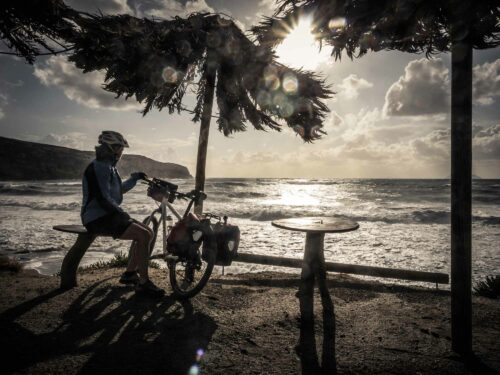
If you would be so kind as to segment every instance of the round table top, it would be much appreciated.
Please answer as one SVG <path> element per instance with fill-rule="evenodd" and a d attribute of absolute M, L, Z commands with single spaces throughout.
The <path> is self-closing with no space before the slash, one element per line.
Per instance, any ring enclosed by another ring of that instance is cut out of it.
<path fill-rule="evenodd" d="M 305 232 L 310 233 L 337 233 L 353 231 L 359 228 L 359 223 L 349 220 L 330 217 L 303 217 L 301 218 L 293 218 L 276 220 L 272 222 L 272 225 L 279 228 L 288 230 Z"/>

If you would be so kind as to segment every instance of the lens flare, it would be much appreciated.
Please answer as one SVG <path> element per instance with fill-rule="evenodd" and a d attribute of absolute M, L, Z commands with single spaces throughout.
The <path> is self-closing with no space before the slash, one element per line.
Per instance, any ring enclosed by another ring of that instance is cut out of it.
<path fill-rule="evenodd" d="M 198 349 L 196 355 L 196 360 L 199 362 L 202 358 L 204 355 L 205 354 L 203 349 Z"/>
<path fill-rule="evenodd" d="M 162 77 L 165 83 L 167 83 L 172 84 L 177 82 L 179 78 L 179 74 L 176 69 L 170 66 L 168 66 L 163 69 L 162 73 Z"/>
<path fill-rule="evenodd" d="M 271 96 L 269 92 L 265 90 L 260 90 L 258 94 L 257 95 L 256 100 L 260 107 L 269 107 L 271 104 Z"/>
<path fill-rule="evenodd" d="M 281 115 L 282 116 L 286 118 L 292 116 L 295 110 L 293 104 L 289 102 L 285 102 L 280 108 L 279 111 Z"/>
<path fill-rule="evenodd" d="M 328 26 L 331 31 L 338 29 L 344 28 L 346 24 L 346 19 L 343 17 L 337 17 L 333 18 L 329 21 Z"/>
<path fill-rule="evenodd" d="M 192 365 L 194 366 L 191 366 L 188 372 L 188 375 L 199 375 L 200 371 L 199 372 L 199 367 L 196 365 Z"/>
<path fill-rule="evenodd" d="M 284 91 L 288 94 L 294 94 L 297 92 L 298 88 L 298 82 L 297 78 L 294 74 L 288 73 L 284 75 L 282 86 Z"/>
<path fill-rule="evenodd" d="M 264 71 L 264 80 L 266 87 L 273 91 L 277 90 L 280 86 L 280 80 L 278 76 L 277 69 L 271 66 L 267 67 Z"/>

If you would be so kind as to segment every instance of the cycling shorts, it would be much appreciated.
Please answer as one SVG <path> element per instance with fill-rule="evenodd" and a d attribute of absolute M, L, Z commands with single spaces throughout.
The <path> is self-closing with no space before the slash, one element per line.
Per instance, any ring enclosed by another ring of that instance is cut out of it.
<path fill-rule="evenodd" d="M 85 226 L 89 233 L 97 235 L 111 236 L 115 239 L 120 238 L 127 229 L 131 224 L 138 221 L 131 218 L 128 214 L 124 212 L 119 212 L 117 211 L 99 218 L 88 223 Z"/>

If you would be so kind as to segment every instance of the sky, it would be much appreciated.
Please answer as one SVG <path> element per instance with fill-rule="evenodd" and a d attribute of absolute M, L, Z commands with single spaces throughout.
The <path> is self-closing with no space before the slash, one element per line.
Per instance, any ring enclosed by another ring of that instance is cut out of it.
<path fill-rule="evenodd" d="M 440 54 L 429 60 L 422 55 L 390 51 L 373 53 L 352 61 L 344 56 L 339 62 L 332 59 L 326 47 L 320 52 L 308 33 L 307 20 L 303 20 L 276 51 L 282 63 L 315 71 L 326 79 L 336 93 L 326 104 L 331 111 L 324 123 L 327 135 L 313 143 L 304 143 L 293 130 L 286 128 L 281 132 L 254 130 L 250 123 L 247 131 L 226 137 L 218 131 L 214 120 L 210 132 L 206 177 L 365 178 L 447 178 L 450 174 L 450 54 Z M 83 73 L 66 60 L 65 56 L 40 57 L 34 65 L 29 65 L 21 59 L 0 55 L 0 136 L 64 146 L 92 151 L 101 130 L 115 130 L 124 134 L 131 146 L 126 152 L 144 155 L 160 161 L 177 163 L 187 166 L 194 175 L 200 123 L 192 123 L 190 113 L 168 115 L 168 111 L 152 111 L 144 117 L 139 112 L 143 107 L 132 98 L 127 101 L 101 89 L 105 72 Z M 500 178 L 500 48 L 474 52 L 473 89 L 473 173 L 483 178 Z M 274 0 L 65 0 L 67 4 L 77 9 L 89 12 L 101 11 L 106 14 L 125 13 L 141 17 L 169 18 L 176 15 L 184 16 L 197 11 L 221 12 L 234 19 L 240 28 L 247 30 L 265 15 L 271 15 L 275 8 Z M 194 108 L 194 94 L 186 96 L 185 107 Z"/>

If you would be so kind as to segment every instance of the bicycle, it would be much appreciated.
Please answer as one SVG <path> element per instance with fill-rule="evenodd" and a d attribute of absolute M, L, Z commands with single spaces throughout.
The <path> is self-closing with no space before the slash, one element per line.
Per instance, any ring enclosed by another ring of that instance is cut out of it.
<path fill-rule="evenodd" d="M 206 199 L 207 195 L 201 191 L 193 190 L 188 193 L 182 193 L 177 191 L 178 186 L 167 181 L 156 178 L 144 178 L 144 182 L 148 184 L 148 196 L 160 203 L 159 207 L 143 220 L 143 224 L 151 228 L 154 234 L 149 250 L 150 259 L 163 258 L 167 264 L 169 275 L 169 280 L 175 297 L 179 299 L 191 298 L 201 291 L 208 281 L 216 263 L 217 253 L 217 241 L 211 220 L 216 219 L 221 220 L 220 216 L 209 213 L 205 213 L 200 217 L 190 212 L 194 204 Z M 157 238 L 160 224 L 162 228 L 162 253 L 159 257 L 152 255 Z M 171 205 L 176 199 L 189 200 L 188 205 L 182 215 Z M 167 209 L 177 218 L 177 222 L 174 224 L 170 215 L 167 215 Z"/>

